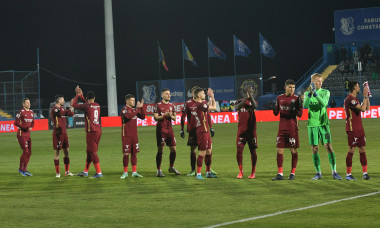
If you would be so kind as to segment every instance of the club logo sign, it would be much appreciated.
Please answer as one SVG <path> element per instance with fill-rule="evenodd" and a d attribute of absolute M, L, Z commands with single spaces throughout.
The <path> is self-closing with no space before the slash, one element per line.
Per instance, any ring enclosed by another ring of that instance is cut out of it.
<path fill-rule="evenodd" d="M 340 19 L 341 25 L 340 30 L 343 34 L 347 36 L 353 34 L 353 33 L 355 29 L 354 23 L 354 19 L 351 17 L 347 18 L 342 18 Z"/>
<path fill-rule="evenodd" d="M 256 82 L 255 81 L 251 79 L 248 79 L 246 80 L 241 84 L 240 89 L 240 93 L 243 98 L 245 95 L 244 88 L 248 86 L 252 87 L 254 91 L 253 94 L 255 98 L 258 94 L 258 86 Z"/>
<path fill-rule="evenodd" d="M 146 103 L 155 103 L 157 98 L 156 90 L 156 86 L 152 84 L 148 86 L 144 85 L 143 84 L 142 90 L 143 94 L 142 97 Z"/>

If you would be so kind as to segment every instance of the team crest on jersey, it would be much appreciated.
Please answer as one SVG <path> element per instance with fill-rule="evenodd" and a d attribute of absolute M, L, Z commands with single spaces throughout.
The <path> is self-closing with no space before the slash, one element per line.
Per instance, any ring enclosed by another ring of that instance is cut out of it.
<path fill-rule="evenodd" d="M 355 102 L 357 101 L 353 100 L 350 102 L 354 105 L 357 103 Z"/>
<path fill-rule="evenodd" d="M 295 99 L 293 99 L 292 98 L 291 103 L 295 103 Z"/>
<path fill-rule="evenodd" d="M 157 97 L 156 90 L 156 86 L 152 84 L 148 86 L 144 85 L 142 88 L 143 95 L 142 96 L 142 97 L 146 103 L 154 103 L 156 101 Z"/>
<path fill-rule="evenodd" d="M 347 18 L 341 18 L 340 20 L 341 24 L 340 31 L 345 35 L 350 35 L 354 32 L 355 28 L 354 23 L 354 19 L 351 17 Z"/>

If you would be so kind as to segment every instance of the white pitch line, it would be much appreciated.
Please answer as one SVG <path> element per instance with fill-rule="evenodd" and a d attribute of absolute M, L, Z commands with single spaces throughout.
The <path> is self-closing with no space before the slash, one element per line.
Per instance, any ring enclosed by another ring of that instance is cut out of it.
<path fill-rule="evenodd" d="M 207 228 L 211 228 L 224 226 L 233 224 L 245 222 L 260 219 L 270 217 L 278 215 L 292 212 L 305 210 L 309 209 L 323 206 L 341 202 L 344 201 L 351 200 L 359 198 L 371 196 L 375 195 L 380 194 L 380 191 L 376 192 L 370 193 L 367 194 L 351 197 L 338 200 L 335 200 L 319 204 L 309 206 L 296 209 L 282 211 L 270 214 L 259 216 L 243 219 L 214 225 L 206 227 Z"/>

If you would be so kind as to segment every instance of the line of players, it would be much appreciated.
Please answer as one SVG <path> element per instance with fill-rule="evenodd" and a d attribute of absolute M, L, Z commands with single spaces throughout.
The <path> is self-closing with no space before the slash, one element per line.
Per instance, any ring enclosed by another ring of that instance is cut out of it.
<path fill-rule="evenodd" d="M 319 140 L 327 150 L 333 178 L 338 180 L 342 179 L 336 171 L 335 155 L 333 150 L 328 118 L 326 109 L 330 94 L 328 90 L 322 89 L 322 76 L 314 73 L 311 77 L 312 83 L 304 98 L 303 105 L 299 96 L 295 95 L 295 81 L 290 79 L 285 82 L 285 93 L 277 97 L 276 105 L 273 111 L 274 115 L 280 115 L 280 120 L 276 143 L 277 147 L 277 161 L 278 173 L 272 180 L 283 180 L 283 153 L 285 148 L 290 148 L 292 156 L 291 171 L 288 180 L 294 180 L 298 157 L 299 140 L 298 131 L 299 127 L 297 118 L 302 116 L 303 107 L 309 108 L 308 128 L 309 142 L 311 146 L 316 174 L 311 180 L 322 179 L 318 149 Z M 100 105 L 95 102 L 95 92 L 89 91 L 84 99 L 82 90 L 77 85 L 75 89 L 76 95 L 71 101 L 71 107 L 69 111 L 63 108 L 64 98 L 61 94 L 55 97 L 55 105 L 52 109 L 51 115 L 54 123 L 53 135 L 54 163 L 56 171 L 56 177 L 60 177 L 59 154 L 62 149 L 64 153 L 65 176 L 74 176 L 69 170 L 69 143 L 66 130 L 66 121 L 65 116 L 74 116 L 73 108 L 84 110 L 87 150 L 87 156 L 84 170 L 76 175 L 87 177 L 91 163 L 93 162 L 96 172 L 93 178 L 103 177 L 97 152 L 101 136 L 100 115 Z M 201 173 L 203 161 L 205 161 L 207 178 L 216 178 L 216 172 L 211 169 L 212 153 L 212 143 L 211 136 L 214 136 L 209 111 L 216 110 L 216 105 L 213 92 L 210 88 L 206 90 L 196 86 L 191 89 L 193 98 L 187 101 L 183 109 L 181 121 L 181 137 L 185 138 L 184 129 L 185 118 L 187 117 L 188 146 L 190 147 L 191 172 L 186 176 L 194 176 L 199 180 L 203 180 Z M 357 81 L 348 83 L 350 93 L 346 98 L 344 104 L 346 115 L 346 129 L 349 147 L 346 159 L 346 180 L 357 180 L 351 175 L 352 165 L 352 157 L 356 146 L 359 148 L 364 180 L 371 179 L 367 173 L 367 162 L 365 150 L 365 136 L 360 113 L 369 109 L 368 86 L 364 87 L 362 103 L 356 98 L 361 89 Z M 239 118 L 236 142 L 237 150 L 236 157 L 239 169 L 238 179 L 243 178 L 243 149 L 247 142 L 251 155 L 252 170 L 249 179 L 255 178 L 257 155 L 256 151 L 258 147 L 256 129 L 255 104 L 252 87 L 244 87 L 245 97 L 236 102 L 236 108 Z M 181 174 L 174 166 L 176 155 L 176 141 L 172 127 L 172 120 L 176 120 L 176 115 L 173 104 L 170 103 L 170 89 L 163 89 L 161 95 L 163 99 L 154 106 L 154 118 L 157 123 L 156 129 L 157 153 L 156 157 L 157 177 L 164 177 L 161 166 L 164 145 L 168 145 L 170 152 L 169 158 L 170 160 L 169 173 Z M 136 102 L 133 95 L 129 94 L 125 96 L 126 105 L 121 109 L 123 162 L 124 170 L 121 179 L 128 177 L 129 154 L 131 155 L 132 177 L 144 177 L 137 172 L 137 154 L 139 150 L 137 131 L 137 118 L 145 119 L 145 113 L 143 107 L 143 100 Z M 30 131 L 34 125 L 34 114 L 30 107 L 30 100 L 26 97 L 23 101 L 23 107 L 17 115 L 14 123 L 18 128 L 17 137 L 23 153 L 20 158 L 19 173 L 23 176 L 33 176 L 26 170 L 31 154 L 31 145 Z M 206 101 L 206 92 L 210 101 Z M 198 148 L 198 157 L 196 157 L 196 148 Z M 82 105 L 77 101 L 82 100 Z M 197 166 L 195 171 L 195 162 Z"/>

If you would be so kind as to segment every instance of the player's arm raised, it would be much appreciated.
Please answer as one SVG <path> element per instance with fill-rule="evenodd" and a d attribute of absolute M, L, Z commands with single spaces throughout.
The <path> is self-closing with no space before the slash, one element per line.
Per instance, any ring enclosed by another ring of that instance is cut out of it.
<path fill-rule="evenodd" d="M 363 101 L 362 105 L 358 104 L 354 107 L 357 109 L 363 112 L 367 110 L 369 110 L 369 102 L 368 91 L 368 87 L 364 87 L 363 92 Z"/>
<path fill-rule="evenodd" d="M 207 94 L 209 98 L 209 106 L 208 110 L 211 111 L 217 110 L 216 109 L 216 102 L 215 102 L 213 90 L 210 88 L 208 88 Z"/>
<path fill-rule="evenodd" d="M 144 106 L 144 99 L 141 99 L 141 102 L 138 101 L 136 106 L 138 110 L 137 111 L 137 117 L 141 119 L 145 119 L 145 112 L 143 104 Z"/>

